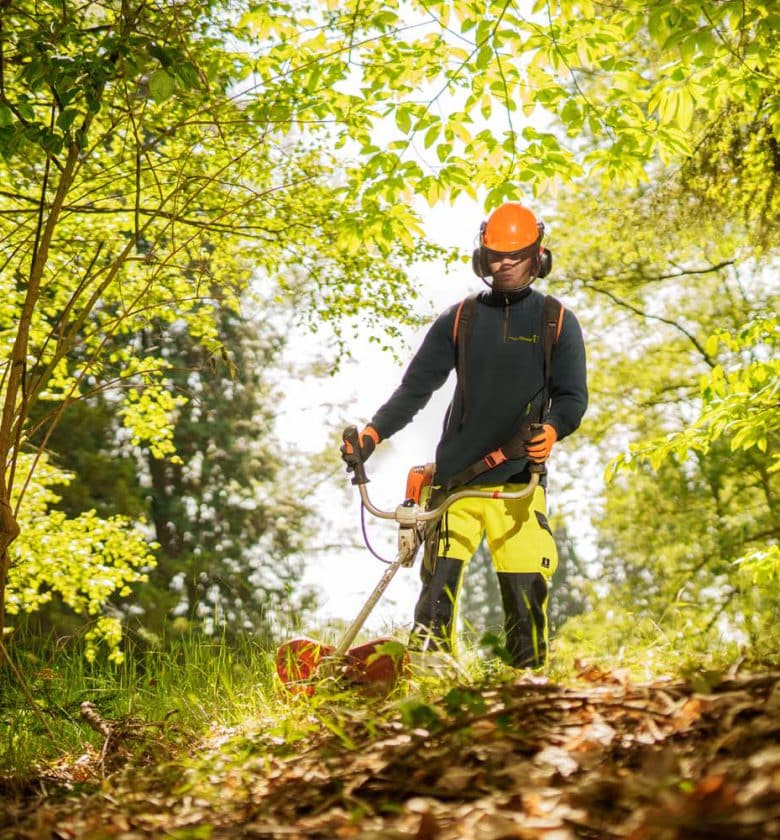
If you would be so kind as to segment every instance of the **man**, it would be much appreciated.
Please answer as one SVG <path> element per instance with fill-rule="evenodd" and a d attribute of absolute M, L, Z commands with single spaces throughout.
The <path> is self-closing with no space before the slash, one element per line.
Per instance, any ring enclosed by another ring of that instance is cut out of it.
<path fill-rule="evenodd" d="M 536 278 L 549 272 L 551 256 L 541 245 L 544 228 L 529 209 L 513 201 L 496 209 L 480 229 L 479 247 L 473 253 L 473 268 L 489 288 L 479 295 L 471 316 L 464 362 L 436 452 L 435 485 L 451 490 L 454 483 L 513 492 L 530 482 L 531 464 L 544 464 L 554 444 L 576 430 L 587 407 L 586 361 L 582 332 L 574 314 L 563 309 L 546 388 L 545 359 L 542 337 L 545 296 L 530 287 Z M 546 517 L 546 492 L 544 479 L 531 498 L 515 501 L 496 499 L 464 499 L 455 503 L 443 517 L 438 538 L 422 564 L 423 587 L 415 609 L 411 646 L 452 649 L 455 609 L 464 568 L 485 534 L 498 577 L 505 616 L 506 646 L 513 667 L 540 667 L 547 659 L 546 605 L 549 580 L 557 566 L 557 551 Z M 442 313 L 432 325 L 394 393 L 359 435 L 362 460 L 370 456 L 377 444 L 406 426 L 458 364 L 458 322 L 462 311 L 457 303 Z M 490 457 L 522 430 L 529 430 L 504 462 Z M 355 464 L 356 454 L 346 445 L 341 454 L 348 466 Z"/>

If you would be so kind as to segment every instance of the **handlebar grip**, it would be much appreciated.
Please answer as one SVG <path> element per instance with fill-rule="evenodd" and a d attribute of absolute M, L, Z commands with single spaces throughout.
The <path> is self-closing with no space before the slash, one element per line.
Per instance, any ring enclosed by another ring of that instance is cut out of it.
<path fill-rule="evenodd" d="M 352 425 L 345 428 L 342 434 L 342 438 L 344 442 L 352 451 L 356 456 L 356 462 L 354 466 L 354 476 L 351 483 L 354 485 L 363 485 L 368 483 L 368 479 L 366 473 L 364 463 L 361 457 L 361 448 L 359 438 L 359 434 L 356 426 Z"/>
<path fill-rule="evenodd" d="M 546 474 L 547 470 L 546 466 L 546 462 L 536 463 L 537 462 L 528 461 L 529 470 L 531 474 L 538 474 L 540 477 Z M 543 430 L 543 423 L 529 423 L 525 430 L 526 440 L 529 440 Z"/>

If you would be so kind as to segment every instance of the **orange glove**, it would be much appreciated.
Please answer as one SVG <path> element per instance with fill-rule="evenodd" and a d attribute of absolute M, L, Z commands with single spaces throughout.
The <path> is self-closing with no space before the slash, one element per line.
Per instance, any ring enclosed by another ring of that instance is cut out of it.
<path fill-rule="evenodd" d="M 554 427 L 549 424 L 545 424 L 533 431 L 530 438 L 525 444 L 525 448 L 528 459 L 534 463 L 544 463 L 549 456 L 554 443 L 557 441 L 557 433 Z"/>
<path fill-rule="evenodd" d="M 358 439 L 360 447 L 360 453 L 355 453 L 351 444 L 345 441 L 340 448 L 342 460 L 347 464 L 348 470 L 354 469 L 355 465 L 366 461 L 373 452 L 380 439 L 377 431 L 372 425 L 368 425 L 358 434 Z"/>

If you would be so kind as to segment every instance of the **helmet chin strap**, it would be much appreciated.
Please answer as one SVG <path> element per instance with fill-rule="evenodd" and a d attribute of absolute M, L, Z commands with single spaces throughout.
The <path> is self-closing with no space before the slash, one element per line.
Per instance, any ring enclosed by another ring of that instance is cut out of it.
<path fill-rule="evenodd" d="M 523 290 L 531 286 L 537 278 L 537 275 L 530 275 L 527 281 L 520 285 L 512 288 L 498 289 L 484 276 L 480 274 L 480 278 L 485 285 L 492 291 L 499 292 L 505 292 L 509 293 Z"/>

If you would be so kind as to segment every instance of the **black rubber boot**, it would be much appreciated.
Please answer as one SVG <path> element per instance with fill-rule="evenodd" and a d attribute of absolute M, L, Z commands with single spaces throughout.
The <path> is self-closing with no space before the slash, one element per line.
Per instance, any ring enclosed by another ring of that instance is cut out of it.
<path fill-rule="evenodd" d="M 516 668 L 537 668 L 545 664 L 547 656 L 547 630 L 546 604 L 548 589 L 544 576 L 538 573 L 517 573 L 499 572 L 498 575 L 505 617 L 506 647 L 511 659 L 510 664 Z"/>
<path fill-rule="evenodd" d="M 423 650 L 428 649 L 452 651 L 453 620 L 455 612 L 455 604 L 464 568 L 462 561 L 444 557 L 438 557 L 432 571 L 423 575 L 423 586 L 414 611 L 414 625 L 409 645 L 411 649 Z"/>

